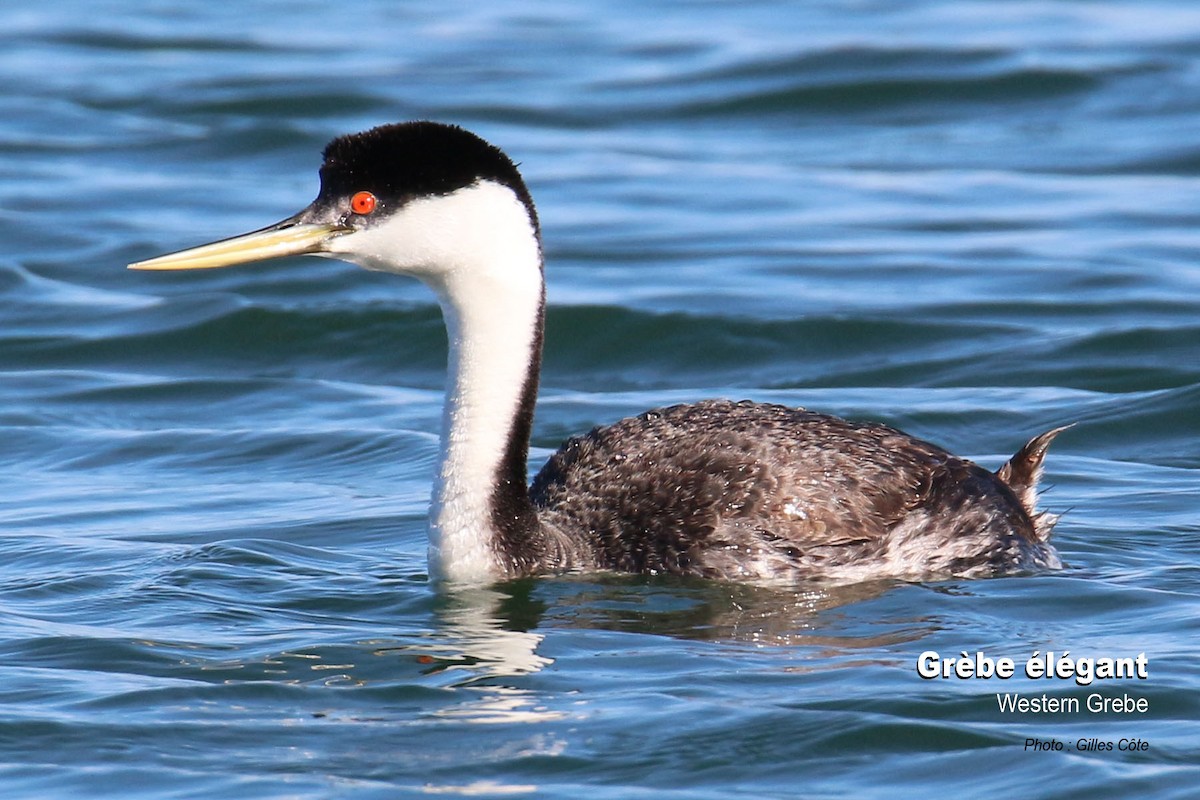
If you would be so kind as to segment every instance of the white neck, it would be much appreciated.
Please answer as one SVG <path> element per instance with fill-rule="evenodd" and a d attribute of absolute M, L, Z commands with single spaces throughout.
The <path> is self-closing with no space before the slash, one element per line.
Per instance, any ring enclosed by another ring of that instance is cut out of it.
<path fill-rule="evenodd" d="M 536 230 L 525 207 L 508 188 L 487 181 L 445 196 L 412 201 L 391 218 L 374 227 L 341 238 L 346 254 L 365 267 L 414 275 L 428 283 L 438 295 L 449 337 L 449 376 L 444 409 L 440 461 L 430 509 L 430 570 L 434 577 L 456 582 L 481 583 L 503 577 L 506 568 L 498 553 L 500 533 L 493 518 L 493 496 L 532 360 L 539 355 L 543 286 L 540 248 Z"/>
<path fill-rule="evenodd" d="M 449 377 L 443 414 L 440 466 L 430 512 L 430 568 L 436 576 L 455 581 L 478 582 L 500 577 L 503 571 L 497 559 L 495 523 L 491 501 L 527 375 L 541 300 L 540 285 L 534 292 L 519 292 L 502 280 L 478 282 L 473 277 L 439 294 L 449 340 Z"/>

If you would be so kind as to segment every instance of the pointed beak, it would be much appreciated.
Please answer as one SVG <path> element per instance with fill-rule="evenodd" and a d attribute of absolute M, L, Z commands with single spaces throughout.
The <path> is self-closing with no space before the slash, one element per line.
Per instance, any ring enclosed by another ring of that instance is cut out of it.
<path fill-rule="evenodd" d="M 293 217 L 274 225 L 246 234 L 128 265 L 131 270 L 183 270 L 216 268 L 288 256 L 327 252 L 329 241 L 354 229 L 333 223 L 311 223 L 298 221 L 298 217 Z"/>

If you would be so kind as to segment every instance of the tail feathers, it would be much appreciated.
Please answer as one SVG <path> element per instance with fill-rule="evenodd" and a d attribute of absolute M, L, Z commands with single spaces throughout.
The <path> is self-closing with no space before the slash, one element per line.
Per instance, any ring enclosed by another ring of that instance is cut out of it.
<path fill-rule="evenodd" d="M 1033 438 L 996 472 L 997 477 L 1009 486 L 1034 523 L 1036 536 L 1041 540 L 1046 542 L 1059 515 L 1037 511 L 1037 488 L 1043 472 L 1043 462 L 1049 446 L 1059 434 L 1073 426 L 1073 423 L 1053 429 Z"/>

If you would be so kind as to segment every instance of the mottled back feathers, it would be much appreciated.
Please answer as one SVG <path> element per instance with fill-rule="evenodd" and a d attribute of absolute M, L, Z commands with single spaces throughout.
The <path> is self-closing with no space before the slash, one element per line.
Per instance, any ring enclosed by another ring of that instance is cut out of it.
<path fill-rule="evenodd" d="M 1020 479 L 1020 496 L 1000 477 L 945 450 L 884 425 L 852 422 L 828 415 L 776 405 L 709 401 L 651 411 L 570 440 L 552 457 L 532 483 L 531 496 L 548 537 L 567 531 L 578 546 L 570 553 L 571 566 L 649 573 L 667 572 L 731 579 L 922 577 L 939 574 L 979 575 L 1056 563 L 1053 553 L 1043 545 L 1032 503 L 1036 473 L 1052 433 L 1026 446 L 1022 469 L 1005 473 Z"/>

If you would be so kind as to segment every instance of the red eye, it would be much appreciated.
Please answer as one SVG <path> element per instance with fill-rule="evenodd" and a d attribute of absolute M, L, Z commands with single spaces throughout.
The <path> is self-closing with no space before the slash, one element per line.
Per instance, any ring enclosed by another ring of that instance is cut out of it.
<path fill-rule="evenodd" d="M 367 215 L 371 213 L 376 209 L 378 202 L 376 196 L 367 191 L 359 191 L 353 195 L 350 201 L 350 207 L 353 213 L 360 215 Z"/>

